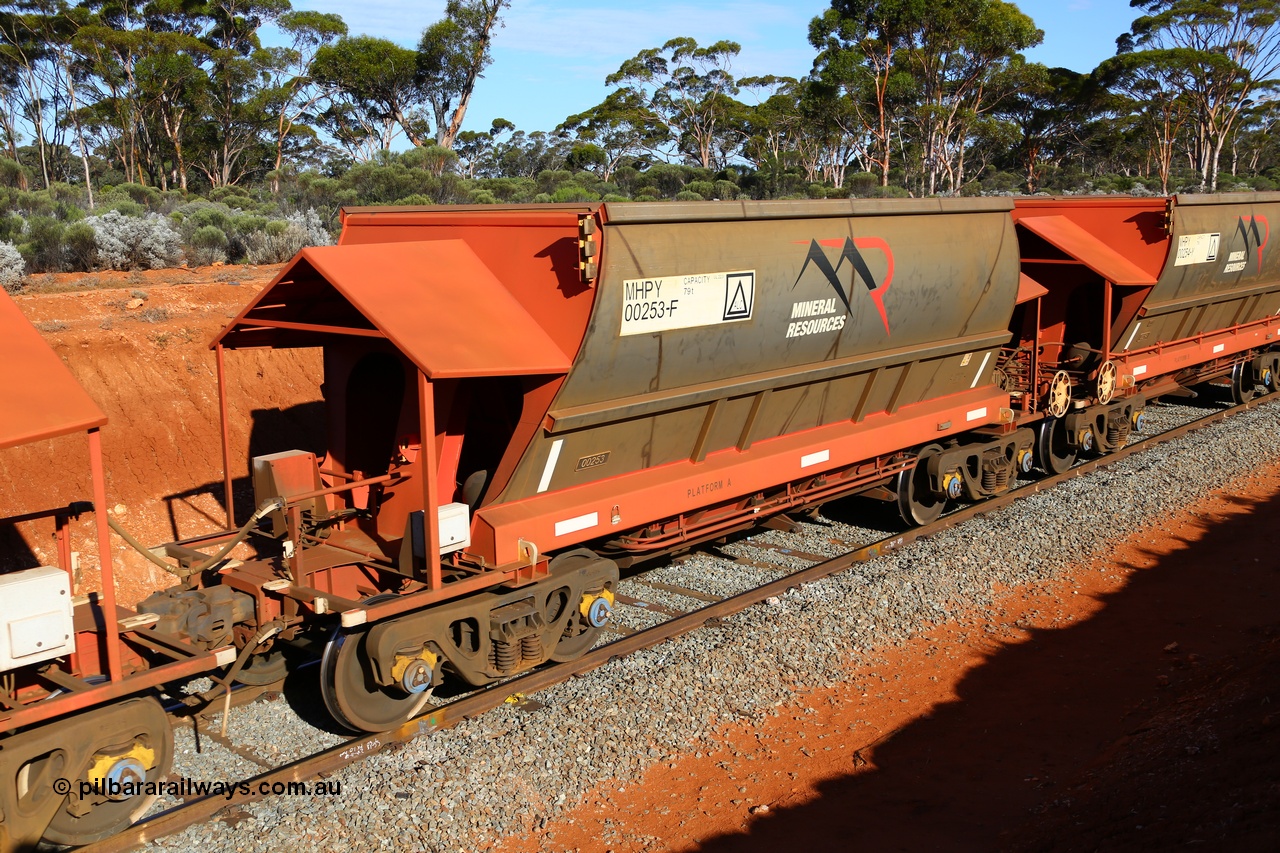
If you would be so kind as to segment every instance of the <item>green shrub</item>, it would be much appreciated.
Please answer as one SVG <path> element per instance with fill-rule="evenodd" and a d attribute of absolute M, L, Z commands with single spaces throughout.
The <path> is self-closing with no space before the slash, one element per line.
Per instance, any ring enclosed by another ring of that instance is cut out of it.
<path fill-rule="evenodd" d="M 846 175 L 844 185 L 849 195 L 855 197 L 867 197 L 872 195 L 881 183 L 878 176 L 870 172 L 855 172 Z"/>
<path fill-rule="evenodd" d="M 60 221 L 48 216 L 32 216 L 28 221 L 24 241 L 19 247 L 31 272 L 61 272 L 64 265 L 63 239 L 65 227 Z"/>
<path fill-rule="evenodd" d="M 30 171 L 10 158 L 0 156 L 0 185 L 8 187 L 18 187 L 23 185 L 24 181 L 30 183 Z"/>
<path fill-rule="evenodd" d="M 117 198 L 99 206 L 99 212 L 104 212 L 107 210 L 115 210 L 126 216 L 137 217 L 141 216 L 146 212 L 146 208 L 142 205 L 128 198 Z"/>
<path fill-rule="evenodd" d="M 63 235 L 63 239 L 66 261 L 70 268 L 77 271 L 90 271 L 96 267 L 98 259 L 98 247 L 96 233 L 91 225 L 82 220 L 67 226 Z"/>
<path fill-rule="evenodd" d="M 125 195 L 135 203 L 150 209 L 159 206 L 163 197 L 161 191 L 155 187 L 147 186 L 132 182 L 126 182 L 112 188 L 114 192 Z"/>
<path fill-rule="evenodd" d="M 22 217 L 12 213 L 0 215 L 0 242 L 7 242 L 14 243 L 20 240 L 25 228 L 25 222 Z"/>
<path fill-rule="evenodd" d="M 689 192 L 695 193 L 703 199 L 710 199 L 716 197 L 716 188 L 714 183 L 710 181 L 697 180 L 699 181 L 692 181 L 686 185 L 684 189 Z"/>
<path fill-rule="evenodd" d="M 230 241 L 225 232 L 215 225 L 206 225 L 195 230 L 186 240 L 186 255 L 189 261 L 197 265 L 209 265 L 215 263 L 225 262 L 227 255 L 226 251 Z"/>
<path fill-rule="evenodd" d="M 599 201 L 599 195 L 585 188 L 573 185 L 559 187 L 551 195 L 552 201 L 558 203 L 590 202 Z"/>

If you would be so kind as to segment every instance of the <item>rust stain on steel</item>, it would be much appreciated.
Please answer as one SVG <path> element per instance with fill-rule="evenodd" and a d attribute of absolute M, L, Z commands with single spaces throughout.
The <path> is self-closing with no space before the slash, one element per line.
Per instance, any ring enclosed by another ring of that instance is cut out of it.
<path fill-rule="evenodd" d="M 509 375 L 567 373 L 571 360 L 504 285 L 462 240 L 433 241 L 306 248 L 212 343 L 215 347 L 316 345 L 315 336 L 339 333 L 363 335 L 373 326 L 432 379 Z M 306 322 L 319 314 L 328 322 Z"/>
<path fill-rule="evenodd" d="M 75 379 L 68 369 L 26 318 L 7 293 L 0 293 L 0 449 L 100 427 L 107 422 L 106 416 Z"/>

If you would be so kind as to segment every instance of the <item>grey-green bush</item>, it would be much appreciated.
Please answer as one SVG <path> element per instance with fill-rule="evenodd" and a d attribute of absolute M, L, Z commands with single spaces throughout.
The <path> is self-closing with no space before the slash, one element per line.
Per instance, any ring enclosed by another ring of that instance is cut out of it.
<path fill-rule="evenodd" d="M 98 216 L 87 217 L 83 222 L 94 229 L 98 250 L 98 264 L 101 268 L 118 270 L 153 269 L 175 266 L 182 257 L 180 238 L 166 218 L 157 214 L 149 214 L 144 217 L 128 217 L 113 210 Z"/>
<path fill-rule="evenodd" d="M 14 244 L 4 240 L 0 245 L 0 284 L 6 292 L 13 293 L 20 289 L 25 272 L 25 261 L 22 255 Z"/>

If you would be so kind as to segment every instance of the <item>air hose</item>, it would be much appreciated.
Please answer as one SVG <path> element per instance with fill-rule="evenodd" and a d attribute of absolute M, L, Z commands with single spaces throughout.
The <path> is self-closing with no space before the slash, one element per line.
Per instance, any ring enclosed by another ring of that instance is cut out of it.
<path fill-rule="evenodd" d="M 173 565 L 157 555 L 143 545 L 108 514 L 107 521 L 110 528 L 141 555 L 167 572 L 183 579 L 211 568 L 220 562 L 238 545 L 245 541 L 252 530 L 263 517 L 274 510 L 283 508 L 284 502 L 283 498 L 274 498 L 265 501 L 226 544 L 214 555 L 200 564 L 186 568 Z"/>

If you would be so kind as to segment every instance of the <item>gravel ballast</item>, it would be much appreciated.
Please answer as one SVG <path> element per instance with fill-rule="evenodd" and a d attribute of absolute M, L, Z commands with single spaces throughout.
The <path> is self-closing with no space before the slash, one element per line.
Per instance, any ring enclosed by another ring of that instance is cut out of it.
<path fill-rule="evenodd" d="M 219 819 L 153 843 L 153 849 L 272 850 L 302 845 L 339 849 L 475 850 L 507 834 L 535 830 L 604 779 L 629 784 L 654 763 L 712 747 L 723 722 L 740 717 L 762 719 L 795 698 L 800 687 L 835 686 L 869 652 L 895 646 L 962 612 L 993 620 L 994 587 L 1036 587 L 1064 577 L 1123 537 L 1280 457 L 1280 401 L 1242 414 L 821 581 L 802 587 L 709 626 L 538 693 L 536 711 L 507 705 L 463 724 L 372 756 L 334 774 L 340 795 L 275 797 L 239 808 L 231 819 Z M 768 531 L 660 568 L 645 577 L 723 597 L 754 587 L 810 562 L 780 551 L 832 555 L 848 550 L 832 540 L 860 543 L 883 537 L 883 525 L 860 526 L 868 502 L 852 500 L 830 506 L 828 514 L 790 534 Z M 322 721 L 323 709 L 303 714 L 321 728 L 300 721 L 286 701 L 268 701 L 232 710 L 228 736 L 272 763 L 338 742 Z M 251 762 L 205 739 L 197 756 L 188 730 L 181 737 L 173 775 L 213 781 L 256 771 Z M 628 581 L 626 594 L 659 605 L 688 610 L 694 601 Z M 1205 407 L 1152 406 L 1161 422 L 1204 415 Z M 651 623 L 653 614 L 624 607 L 625 623 L 638 628 Z M 315 679 L 315 667 L 292 677 Z"/>

